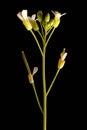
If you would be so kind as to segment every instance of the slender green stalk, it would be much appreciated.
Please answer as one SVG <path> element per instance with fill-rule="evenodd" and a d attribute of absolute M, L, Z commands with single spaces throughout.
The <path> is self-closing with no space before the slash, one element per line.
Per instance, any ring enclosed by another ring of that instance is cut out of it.
<path fill-rule="evenodd" d="M 43 110 L 40 103 L 36 90 L 35 85 L 36 84 L 32 83 L 33 88 L 37 102 L 41 112 L 43 115 Z"/>
<path fill-rule="evenodd" d="M 42 40 L 43 45 L 44 44 L 44 40 L 42 35 L 38 29 L 38 34 L 39 34 Z"/>
<path fill-rule="evenodd" d="M 22 51 L 22 57 L 25 64 L 26 68 L 28 72 L 28 73 L 32 73 L 31 72 L 28 61 L 27 61 L 24 51 Z"/>
<path fill-rule="evenodd" d="M 46 79 L 45 75 L 46 77 L 45 72 L 45 56 L 46 50 L 43 46 L 43 50 L 42 63 L 42 70 L 43 84 L 43 130 L 46 130 L 47 124 L 47 104 L 46 91 Z"/>
<path fill-rule="evenodd" d="M 55 30 L 55 28 L 53 28 L 49 36 L 45 45 L 45 49 L 46 47 L 47 46 L 50 39 L 52 35 Z"/>
<path fill-rule="evenodd" d="M 47 31 L 47 36 L 53 28 L 53 26 Z"/>
<path fill-rule="evenodd" d="M 32 33 L 32 34 L 36 42 L 41 53 L 42 56 L 43 54 L 43 53 L 39 43 L 37 39 L 37 38 L 32 30 L 29 31 Z"/>
<path fill-rule="evenodd" d="M 49 93 L 52 88 L 53 85 L 59 73 L 60 69 L 58 69 L 54 77 L 48 90 L 46 94 L 47 97 Z"/>
<path fill-rule="evenodd" d="M 27 59 L 25 55 L 24 51 L 22 51 L 22 57 L 24 61 L 26 68 L 28 72 L 28 74 L 31 73 L 30 67 L 29 66 L 29 62 L 28 64 Z M 37 102 L 40 109 L 43 115 L 43 111 L 39 100 L 36 90 L 35 85 L 36 84 L 32 83 L 33 88 Z"/>

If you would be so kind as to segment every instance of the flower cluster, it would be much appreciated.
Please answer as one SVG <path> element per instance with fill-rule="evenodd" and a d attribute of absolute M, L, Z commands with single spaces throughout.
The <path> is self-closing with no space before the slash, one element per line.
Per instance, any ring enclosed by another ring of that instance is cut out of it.
<path fill-rule="evenodd" d="M 30 72 L 28 75 L 29 82 L 30 84 L 34 83 L 34 81 L 33 76 L 37 73 L 38 69 L 38 67 L 34 67 L 32 74 Z"/>
<path fill-rule="evenodd" d="M 66 14 L 66 13 L 61 14 L 60 12 L 56 11 L 50 11 L 54 14 L 54 18 L 50 18 L 50 14 L 48 13 L 44 16 L 43 17 L 43 13 L 40 9 L 37 13 L 38 14 L 34 14 L 30 17 L 29 15 L 28 17 L 28 11 L 26 10 L 22 10 L 20 13 L 19 11 L 17 15 L 20 20 L 21 20 L 28 31 L 32 29 L 35 31 L 38 31 L 39 29 L 38 22 L 40 22 L 40 23 L 46 32 L 47 31 L 48 31 L 53 28 L 57 28 L 60 22 L 60 17 Z"/>

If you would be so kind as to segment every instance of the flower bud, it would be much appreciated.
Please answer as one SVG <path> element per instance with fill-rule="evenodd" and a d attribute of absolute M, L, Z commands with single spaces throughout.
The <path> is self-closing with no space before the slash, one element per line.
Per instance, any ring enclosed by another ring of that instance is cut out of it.
<path fill-rule="evenodd" d="M 52 27 L 54 23 L 54 19 L 52 19 L 47 23 L 45 23 L 44 28 L 47 32 L 51 27 Z"/>
<path fill-rule="evenodd" d="M 43 12 L 41 10 L 37 12 L 37 18 L 39 22 L 42 22 L 43 16 Z"/>
<path fill-rule="evenodd" d="M 45 24 L 44 27 L 45 31 L 48 31 L 50 27 L 50 25 L 49 24 Z"/>
<path fill-rule="evenodd" d="M 54 19 L 51 19 L 49 22 L 50 26 L 53 26 L 54 24 Z"/>
<path fill-rule="evenodd" d="M 50 15 L 51 14 L 47 13 L 44 20 L 45 20 L 46 23 L 50 21 Z"/>

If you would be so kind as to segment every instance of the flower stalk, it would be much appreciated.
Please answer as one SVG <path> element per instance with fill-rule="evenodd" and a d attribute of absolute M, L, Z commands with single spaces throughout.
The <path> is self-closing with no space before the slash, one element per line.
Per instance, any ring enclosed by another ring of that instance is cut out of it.
<path fill-rule="evenodd" d="M 46 48 L 44 46 L 43 50 L 42 63 L 42 72 L 43 86 L 43 130 L 46 130 L 47 124 L 47 103 L 46 90 L 46 80 L 45 67 L 45 58 L 46 52 Z"/>
<path fill-rule="evenodd" d="M 67 57 L 67 52 L 65 52 L 65 47 L 63 50 L 58 61 L 57 70 L 55 75 L 47 91 L 46 88 L 46 68 L 45 70 L 46 63 L 45 58 L 46 60 L 46 49 L 51 37 L 52 37 L 53 34 L 55 30 L 59 25 L 61 16 L 65 15 L 67 13 L 64 13 L 62 14 L 57 11 L 50 11 L 54 14 L 54 18 L 51 18 L 51 17 L 50 13 L 48 13 L 44 16 L 43 17 L 43 12 L 41 10 L 37 12 L 37 17 L 36 19 L 36 14 L 34 14 L 30 17 L 31 16 L 28 16 L 27 10 L 23 10 L 23 11 L 18 13 L 17 15 L 19 19 L 20 19 L 27 30 L 30 31 L 33 36 L 33 38 L 34 38 L 39 49 L 40 53 L 42 57 L 42 74 L 43 90 L 43 107 L 41 106 L 39 98 L 37 93 L 35 84 L 34 80 L 34 76 L 38 70 L 38 67 L 34 67 L 33 71 L 32 73 L 28 62 L 24 53 L 24 51 L 22 51 L 22 54 L 23 60 L 25 64 L 28 74 L 28 79 L 30 84 L 32 85 L 33 89 L 37 102 L 39 108 L 43 116 L 43 130 L 47 130 L 47 98 L 54 84 L 54 83 L 58 76 L 59 72 L 63 67 L 65 63 L 66 55 Z M 35 33 L 39 33 L 38 34 L 42 40 L 42 49 L 41 47 L 38 39 L 36 35 L 35 34 Z M 49 37 L 48 35 L 49 33 Z"/>

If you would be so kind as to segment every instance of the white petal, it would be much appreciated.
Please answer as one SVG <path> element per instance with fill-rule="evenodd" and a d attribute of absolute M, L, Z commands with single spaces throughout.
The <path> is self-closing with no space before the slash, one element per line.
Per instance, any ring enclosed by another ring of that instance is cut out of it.
<path fill-rule="evenodd" d="M 51 11 L 55 16 L 55 11 L 51 10 Z"/>
<path fill-rule="evenodd" d="M 23 10 L 22 13 L 23 18 L 26 19 L 27 17 L 27 10 Z"/>
<path fill-rule="evenodd" d="M 33 14 L 31 17 L 32 20 L 35 20 L 36 16 L 36 14 Z"/>
<path fill-rule="evenodd" d="M 67 14 L 68 13 L 65 13 L 61 14 L 61 16 L 63 16 Z"/>
<path fill-rule="evenodd" d="M 61 18 L 59 17 L 63 16 L 67 14 L 65 13 L 62 14 L 57 11 L 52 11 L 51 9 L 51 11 L 56 17 Z"/>
<path fill-rule="evenodd" d="M 23 18 L 21 15 L 21 13 L 20 11 L 17 15 L 17 16 L 22 22 Z"/>
<path fill-rule="evenodd" d="M 59 12 L 54 15 L 59 18 L 61 17 L 61 12 L 60 14 Z"/>
<path fill-rule="evenodd" d="M 39 67 L 34 67 L 33 71 L 33 75 L 35 75 L 36 72 L 37 74 L 38 68 Z"/>
<path fill-rule="evenodd" d="M 61 13 L 60 13 L 57 11 L 52 11 L 51 9 L 51 11 L 55 16 L 56 17 L 60 18 L 61 17 Z"/>
<path fill-rule="evenodd" d="M 66 60 L 65 59 L 67 55 L 67 52 L 65 53 L 64 54 L 61 58 L 62 60 Z"/>

